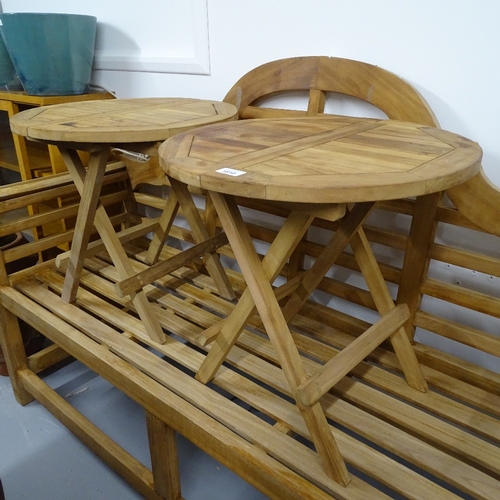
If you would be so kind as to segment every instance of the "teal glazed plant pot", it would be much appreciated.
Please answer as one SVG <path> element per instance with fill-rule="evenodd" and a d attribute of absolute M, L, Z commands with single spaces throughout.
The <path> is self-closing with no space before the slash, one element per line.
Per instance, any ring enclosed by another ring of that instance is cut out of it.
<path fill-rule="evenodd" d="M 87 92 L 91 77 L 97 22 L 96 17 L 84 15 L 48 13 L 2 13 L 0 17 L 2 28 L 2 36 L 13 63 L 16 72 L 26 92 L 32 95 L 75 95 Z"/>
<path fill-rule="evenodd" d="M 16 72 L 11 59 L 4 42 L 0 36 L 0 87 L 6 87 L 14 82 L 16 78 Z"/>

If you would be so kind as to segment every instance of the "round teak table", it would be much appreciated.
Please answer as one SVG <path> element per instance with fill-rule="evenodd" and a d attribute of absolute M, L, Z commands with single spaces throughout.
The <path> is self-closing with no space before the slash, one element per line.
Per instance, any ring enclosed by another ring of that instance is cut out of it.
<path fill-rule="evenodd" d="M 393 121 L 343 117 L 302 118 L 238 121 L 181 133 L 163 143 L 159 149 L 160 162 L 173 187 L 193 186 L 207 190 L 247 284 L 247 288 L 230 316 L 205 332 L 205 343 L 214 342 L 196 377 L 205 383 L 211 380 L 256 308 L 327 473 L 341 484 L 349 483 L 349 476 L 319 402 L 320 398 L 385 339 L 390 339 L 409 385 L 424 392 L 427 387 L 404 327 L 410 313 L 407 304 L 395 305 L 361 226 L 376 201 L 425 196 L 465 182 L 479 171 L 482 151 L 476 143 L 452 133 L 430 127 Z M 302 306 L 349 242 L 381 317 L 374 325 L 315 373 L 307 374 L 287 324 Z M 258 257 L 234 197 L 253 198 L 288 206 L 290 214 L 262 261 Z M 339 227 L 311 267 L 274 290 L 272 284 L 315 217 L 341 219 Z M 285 299 L 283 309 L 277 302 Z"/>
<path fill-rule="evenodd" d="M 100 101 L 90 101 L 41 107 L 22 112 L 11 118 L 11 129 L 15 133 L 34 140 L 56 145 L 59 149 L 71 176 L 81 196 L 81 200 L 74 232 L 72 247 L 66 263 L 67 268 L 62 296 L 68 303 L 75 300 L 89 238 L 94 223 L 107 250 L 122 280 L 134 278 L 135 273 L 106 212 L 99 202 L 103 178 L 112 148 L 119 146 L 118 152 L 123 155 L 133 183 L 155 182 L 154 162 L 128 161 L 133 160 L 147 160 L 154 144 L 178 133 L 202 125 L 236 119 L 238 110 L 230 104 L 212 101 L 184 98 L 137 98 Z M 164 334 L 157 319 L 151 310 L 144 292 L 134 289 L 129 294 L 151 338 L 160 342 L 164 340 Z M 223 295 L 232 296 L 232 291 L 218 259 L 213 255 L 208 262 L 208 269 L 223 289 Z M 152 262 L 156 259 L 165 236 L 161 223 L 155 231 L 155 250 L 150 253 Z M 208 237 L 201 222 L 193 211 L 190 223 L 199 227 L 198 236 L 200 241 Z M 176 199 L 172 197 L 168 203 L 169 213 L 163 215 L 163 219 L 170 219 L 177 209 Z M 91 155 L 85 168 L 76 150 L 88 151 Z M 134 151 L 123 149 L 124 145 Z"/>

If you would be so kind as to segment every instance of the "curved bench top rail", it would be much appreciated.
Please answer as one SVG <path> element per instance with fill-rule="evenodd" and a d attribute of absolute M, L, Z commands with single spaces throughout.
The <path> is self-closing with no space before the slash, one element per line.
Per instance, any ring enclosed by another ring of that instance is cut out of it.
<path fill-rule="evenodd" d="M 363 62 L 342 58 L 322 56 L 305 56 L 281 59 L 269 62 L 252 69 L 240 78 L 226 94 L 224 101 L 237 105 L 240 118 L 254 118 L 286 116 L 291 114 L 312 116 L 324 113 L 326 94 L 331 93 L 342 94 L 360 99 L 380 109 L 391 119 L 411 122 L 439 127 L 438 121 L 425 99 L 411 84 L 395 74 L 377 66 Z M 500 189 L 489 181 L 482 169 L 470 180 L 451 189 L 447 193 L 454 204 L 461 213 L 472 222 L 487 231 L 500 235 Z M 266 97 L 295 91 L 308 91 L 307 111 L 262 108 Z"/>
<path fill-rule="evenodd" d="M 360 99 L 382 110 L 390 119 L 413 122 L 438 127 L 438 121 L 425 100 L 415 88 L 403 79 L 391 72 L 374 65 L 349 59 L 321 56 L 308 56 L 283 59 L 269 62 L 253 69 L 239 79 L 225 96 L 224 101 L 238 106 L 240 118 L 252 112 L 246 108 L 258 106 L 262 98 L 279 93 L 304 90 L 310 92 L 307 114 L 314 115 L 324 112 L 324 94 L 329 92 L 347 95 Z"/>

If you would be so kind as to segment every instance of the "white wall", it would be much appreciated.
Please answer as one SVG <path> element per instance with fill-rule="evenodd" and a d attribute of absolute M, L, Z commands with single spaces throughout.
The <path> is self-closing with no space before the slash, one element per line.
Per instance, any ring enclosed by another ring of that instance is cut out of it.
<path fill-rule="evenodd" d="M 234 81 L 249 69 L 269 60 L 296 55 L 324 55 L 345 57 L 373 63 L 399 74 L 416 86 L 428 101 L 443 127 L 478 141 L 484 149 L 484 166 L 490 178 L 500 186 L 500 102 L 497 88 L 500 77 L 500 2 L 496 0 L 406 0 L 207 0 L 210 49 L 210 75 L 200 75 L 112 71 L 94 71 L 93 81 L 115 91 L 121 97 L 144 96 L 188 96 L 219 99 L 223 97 Z M 172 54 L 172 44 L 183 43 L 174 27 L 185 21 L 174 19 L 180 4 L 189 0 L 101 0 L 2 0 L 3 12 L 25 11 L 66 12 L 94 14 L 102 24 L 126 20 L 138 30 L 139 45 L 146 33 L 155 32 L 166 57 Z M 192 0 L 193 5 L 205 2 Z"/>

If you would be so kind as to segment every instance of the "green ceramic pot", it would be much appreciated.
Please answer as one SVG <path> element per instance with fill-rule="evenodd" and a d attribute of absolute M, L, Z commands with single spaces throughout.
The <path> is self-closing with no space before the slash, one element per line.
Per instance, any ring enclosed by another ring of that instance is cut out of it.
<path fill-rule="evenodd" d="M 87 92 L 91 76 L 97 21 L 96 17 L 83 15 L 47 13 L 2 13 L 0 17 L 2 28 L 2 36 L 17 73 L 26 92 L 32 95 L 73 95 Z"/>
<path fill-rule="evenodd" d="M 0 35 L 0 88 L 7 90 L 23 90 L 19 79 L 17 75 L 11 59 L 4 42 L 2 37 Z M 1 32 L 1 26 L 0 29 Z"/>

